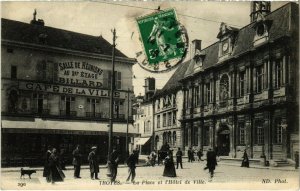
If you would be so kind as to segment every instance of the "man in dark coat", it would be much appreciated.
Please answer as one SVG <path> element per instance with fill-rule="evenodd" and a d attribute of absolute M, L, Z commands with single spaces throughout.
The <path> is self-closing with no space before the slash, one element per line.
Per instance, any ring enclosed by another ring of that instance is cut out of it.
<path fill-rule="evenodd" d="M 90 170 L 91 175 L 91 179 L 94 179 L 95 176 L 95 179 L 99 179 L 98 177 L 99 169 L 99 165 L 96 154 L 97 147 L 95 146 L 94 145 L 91 149 L 93 150 L 89 153 L 88 158 Z"/>
<path fill-rule="evenodd" d="M 72 154 L 73 154 L 73 160 L 72 164 L 74 165 L 74 178 L 81 178 L 80 176 L 81 160 L 82 155 L 80 151 L 80 147 L 78 144 L 75 150 L 74 150 Z"/>
<path fill-rule="evenodd" d="M 211 178 L 213 177 L 214 173 L 215 167 L 217 164 L 216 153 L 210 148 L 207 152 L 207 167 L 209 170 Z"/>
<path fill-rule="evenodd" d="M 245 167 L 249 168 L 249 159 L 245 148 L 244 152 L 243 157 L 242 156 L 243 160 L 241 166 L 241 167 Z"/>
<path fill-rule="evenodd" d="M 126 181 L 128 182 L 130 179 L 131 176 L 131 181 L 133 184 L 136 174 L 135 170 L 136 168 L 136 157 L 134 152 L 132 152 L 128 158 L 127 161 L 127 166 L 129 167 L 128 171 L 129 173 L 128 177 Z"/>
<path fill-rule="evenodd" d="M 178 149 L 178 150 L 176 154 L 176 158 L 177 168 L 177 170 L 180 163 L 181 169 L 183 168 L 182 165 L 182 156 L 183 154 L 179 146 Z"/>
<path fill-rule="evenodd" d="M 116 149 L 114 148 L 112 153 L 111 154 L 109 158 L 109 161 L 111 165 L 111 182 L 115 182 L 117 174 L 117 171 L 119 159 L 119 155 Z"/>
<path fill-rule="evenodd" d="M 190 147 L 188 151 L 188 162 L 193 162 L 193 155 L 194 153 L 191 147 Z"/>
<path fill-rule="evenodd" d="M 43 177 L 46 177 L 47 182 L 50 182 L 51 181 L 49 177 L 51 176 L 49 176 L 50 174 L 50 164 L 49 159 L 52 152 L 51 149 L 52 151 L 52 147 L 50 146 L 48 146 L 48 149 L 45 155 L 45 160 L 44 164 Z"/>
<path fill-rule="evenodd" d="M 65 175 L 60 167 L 59 156 L 58 158 L 57 152 L 55 148 L 53 148 L 53 149 L 50 156 L 49 157 L 49 165 L 50 169 L 49 180 L 54 184 L 55 182 L 64 181 Z"/>

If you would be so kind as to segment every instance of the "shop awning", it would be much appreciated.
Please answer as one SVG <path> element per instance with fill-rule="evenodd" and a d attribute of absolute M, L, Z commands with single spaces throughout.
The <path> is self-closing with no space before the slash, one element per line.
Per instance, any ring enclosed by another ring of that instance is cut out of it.
<path fill-rule="evenodd" d="M 147 137 L 143 138 L 138 138 L 138 140 L 134 143 L 137 145 L 144 145 L 150 138 L 151 137 Z"/>

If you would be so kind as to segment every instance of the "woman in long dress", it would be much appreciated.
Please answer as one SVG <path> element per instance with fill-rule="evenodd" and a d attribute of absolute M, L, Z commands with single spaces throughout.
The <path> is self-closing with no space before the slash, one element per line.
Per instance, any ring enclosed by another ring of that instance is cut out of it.
<path fill-rule="evenodd" d="M 245 167 L 249 168 L 249 159 L 247 154 L 246 149 L 245 149 L 243 157 L 243 161 L 242 162 L 241 167 Z"/>
<path fill-rule="evenodd" d="M 173 154 L 171 150 L 168 153 L 167 157 L 165 159 L 165 166 L 163 174 L 163 176 L 170 177 L 176 177 L 176 172 L 174 163 L 173 158 Z"/>
<path fill-rule="evenodd" d="M 61 169 L 59 161 L 59 156 L 57 155 L 57 151 L 54 147 L 52 151 L 52 152 L 49 158 L 50 169 L 50 173 L 49 178 L 51 181 L 53 183 L 61 181 L 64 181 L 65 176 L 62 170 Z"/>

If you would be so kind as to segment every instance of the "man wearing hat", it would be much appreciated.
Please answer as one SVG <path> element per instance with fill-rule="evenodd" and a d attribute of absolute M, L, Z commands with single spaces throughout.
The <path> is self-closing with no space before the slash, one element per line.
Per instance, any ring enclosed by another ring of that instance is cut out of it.
<path fill-rule="evenodd" d="M 95 179 L 99 179 L 98 176 L 99 170 L 99 166 L 96 154 L 97 147 L 95 146 L 94 146 L 92 147 L 91 148 L 92 151 L 91 151 L 88 156 L 89 165 L 90 167 L 91 179 L 94 179 L 95 176 Z"/>

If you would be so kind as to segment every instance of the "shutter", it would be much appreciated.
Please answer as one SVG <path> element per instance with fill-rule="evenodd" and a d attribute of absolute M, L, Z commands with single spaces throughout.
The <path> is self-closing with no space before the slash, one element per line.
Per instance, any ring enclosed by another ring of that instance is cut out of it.
<path fill-rule="evenodd" d="M 117 89 L 122 89 L 122 83 L 121 72 L 117 72 Z"/>

